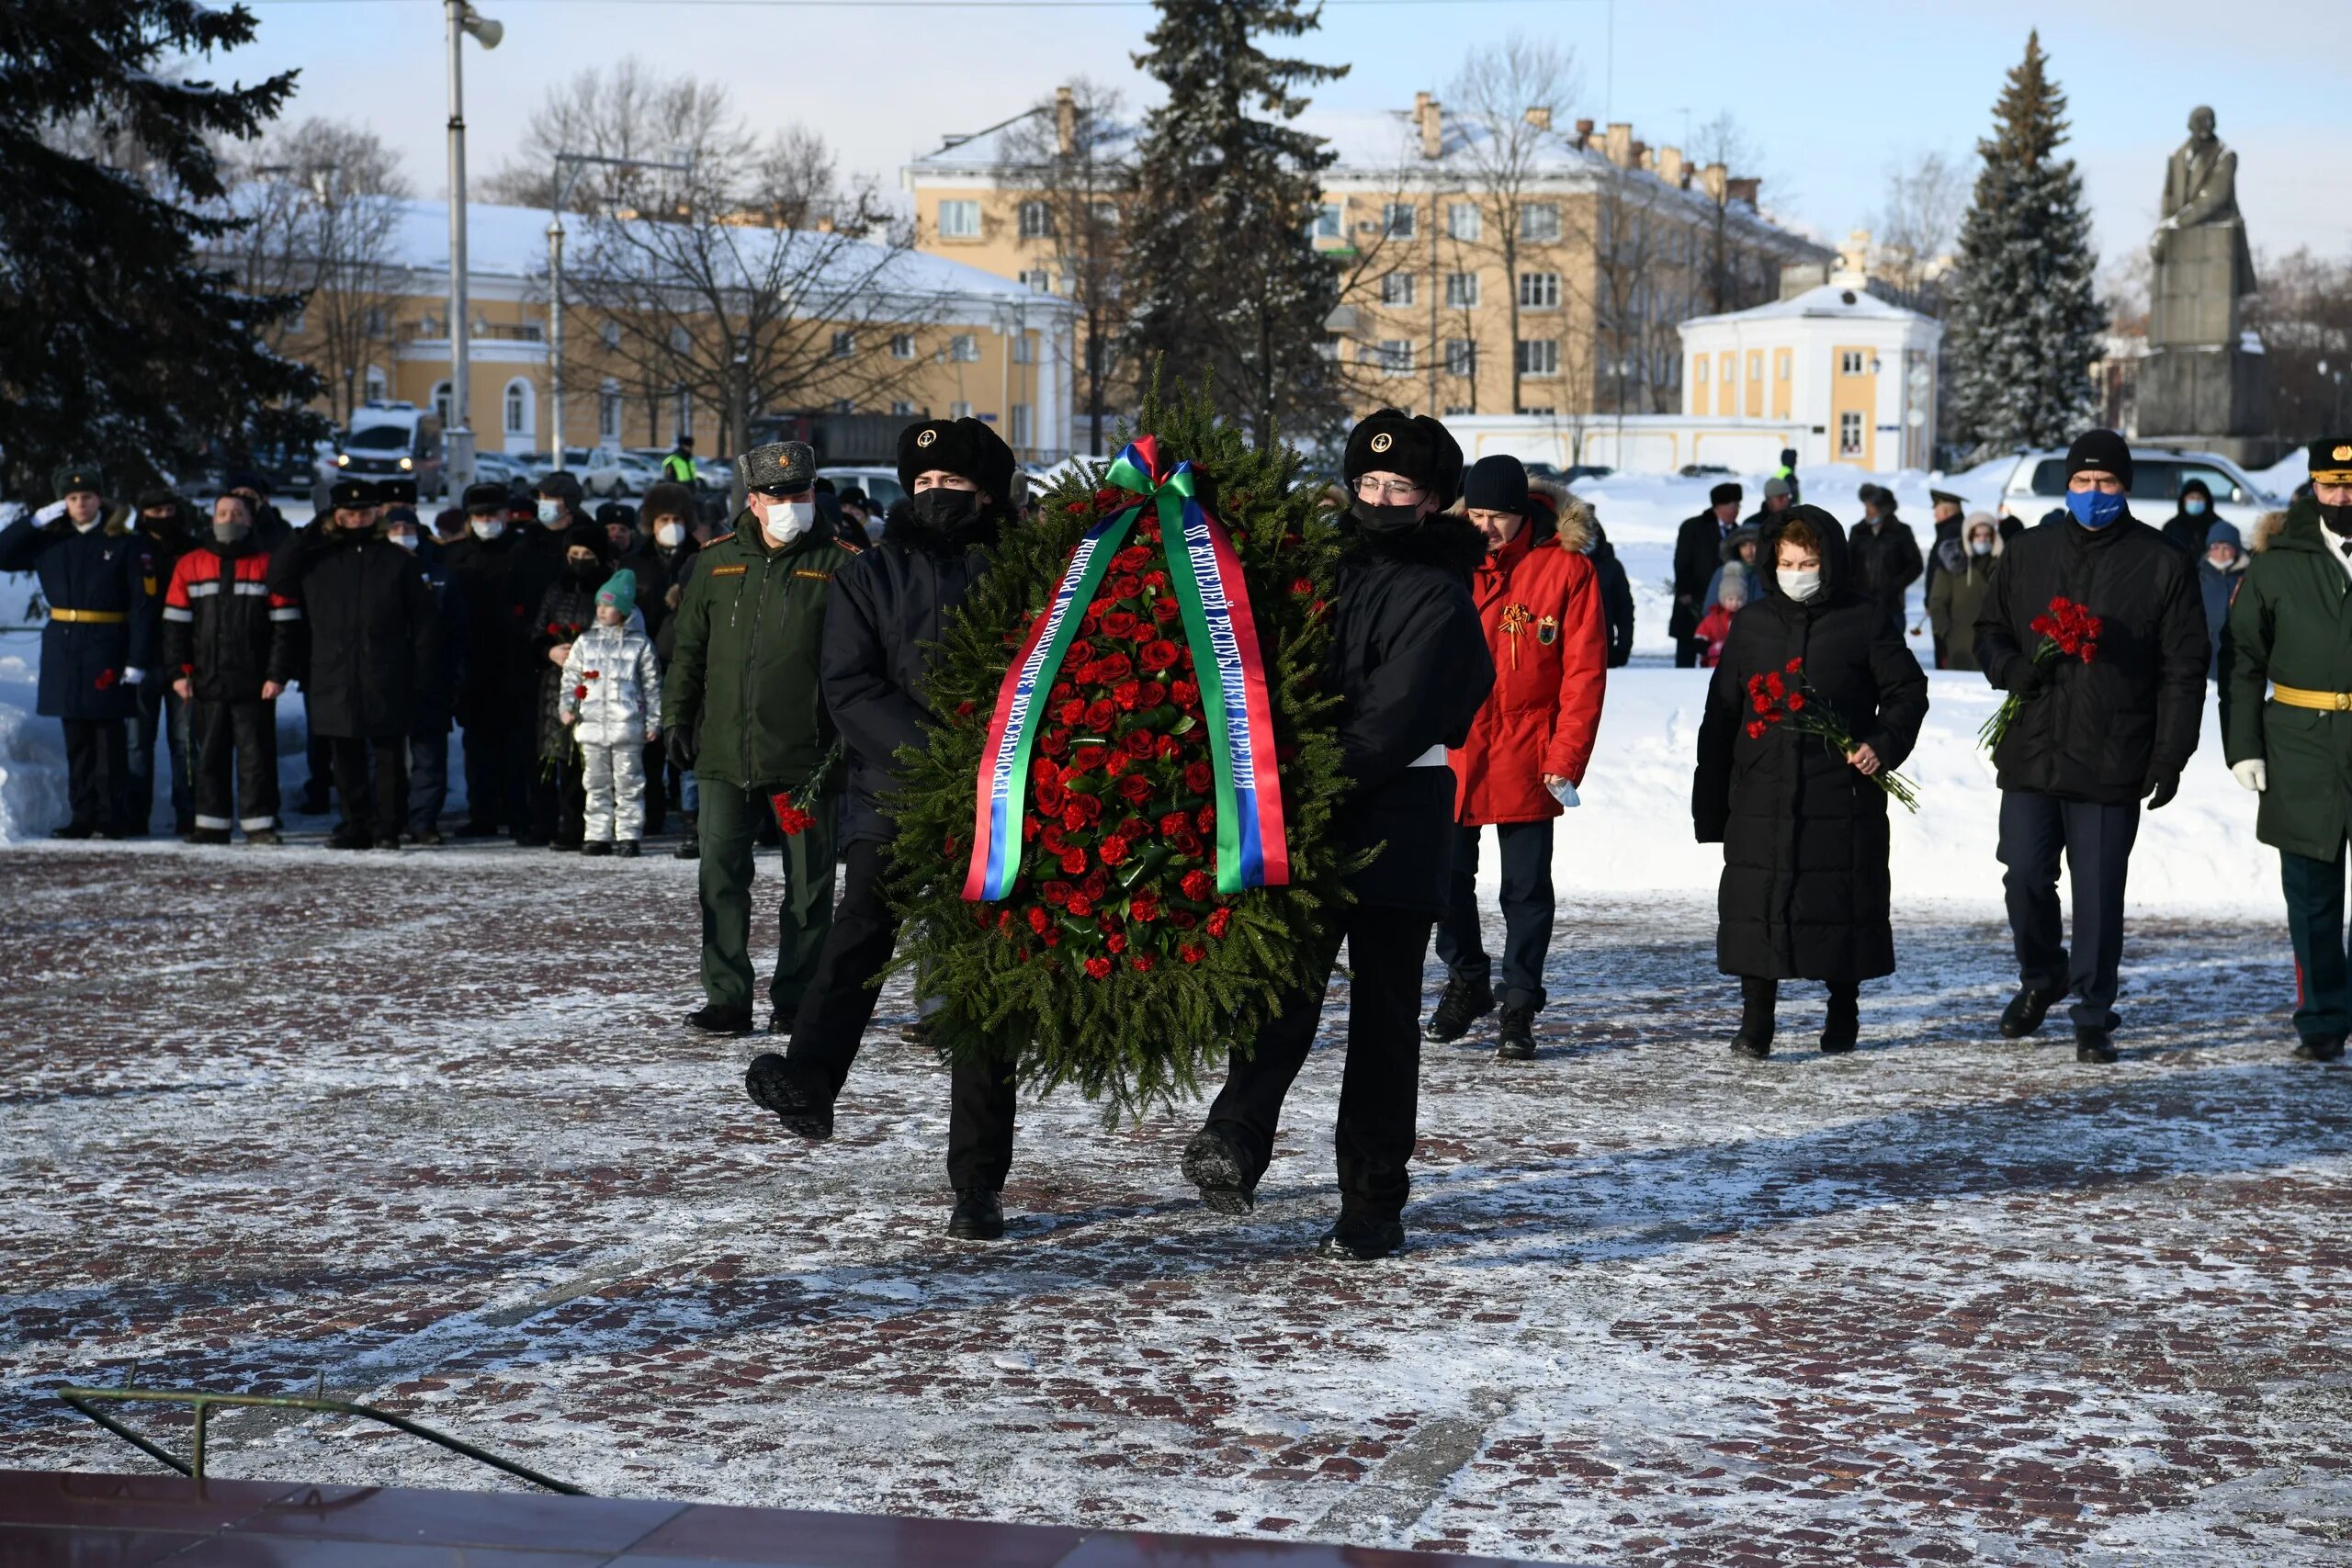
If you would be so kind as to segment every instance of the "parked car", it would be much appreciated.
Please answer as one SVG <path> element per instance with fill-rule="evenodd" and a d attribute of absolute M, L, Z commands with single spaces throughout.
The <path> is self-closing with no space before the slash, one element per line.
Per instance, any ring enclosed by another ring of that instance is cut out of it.
<path fill-rule="evenodd" d="M 1572 487 L 1577 480 L 1589 479 L 1604 479 L 1614 473 L 1613 466 L 1579 464 L 1571 466 L 1562 474 L 1560 482 Z"/>
<path fill-rule="evenodd" d="M 904 498 L 905 492 L 899 482 L 896 469 L 867 466 L 820 467 L 819 476 L 831 481 L 837 492 L 854 486 L 864 491 L 876 507 L 885 512 Z"/>
<path fill-rule="evenodd" d="M 476 482 L 493 483 L 511 487 L 515 481 L 526 478 L 527 470 L 520 460 L 503 451 L 480 451 L 476 455 Z"/>
<path fill-rule="evenodd" d="M 615 498 L 641 496 L 646 489 L 662 479 L 659 462 L 635 453 L 605 449 L 591 454 L 577 475 L 586 494 Z"/>
<path fill-rule="evenodd" d="M 734 479 L 734 464 L 731 457 L 707 457 L 693 459 L 697 487 L 722 491 L 729 491 Z"/>
<path fill-rule="evenodd" d="M 447 488 L 443 431 L 438 416 L 408 401 L 371 402 L 355 411 L 334 457 L 341 477 L 367 479 L 409 479 L 416 481 L 420 501 L 437 502 L 445 496 Z"/>
<path fill-rule="evenodd" d="M 2285 500 L 2267 492 L 2233 462 L 2217 453 L 2132 446 L 2133 480 L 2129 492 L 2134 514 L 2150 524 L 2160 524 L 2173 513 L 2181 485 L 2191 478 L 2201 479 L 2211 491 L 2214 516 L 2235 525 L 2249 537 L 2254 522 L 2263 513 L 2285 506 Z M 1973 507 L 2004 510 L 2030 525 L 2054 507 L 2063 506 L 2066 485 L 2065 452 L 2049 448 L 2008 454 L 1947 479 L 1941 486 L 1964 497 Z"/>

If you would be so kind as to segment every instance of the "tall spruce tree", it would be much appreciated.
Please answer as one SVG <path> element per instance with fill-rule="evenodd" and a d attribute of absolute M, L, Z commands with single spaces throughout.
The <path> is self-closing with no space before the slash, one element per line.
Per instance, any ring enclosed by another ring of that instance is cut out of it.
<path fill-rule="evenodd" d="M 2064 444 L 2084 426 L 2095 404 L 2089 372 L 2105 319 L 2095 292 L 2095 264 L 2080 176 L 2073 161 L 2056 154 L 2067 132 L 2064 95 L 2049 76 L 2036 32 L 2030 35 L 2022 62 L 2011 70 L 1996 109 L 1995 134 L 1978 144 L 1983 164 L 1961 234 L 1957 282 L 1951 318 L 1955 428 L 1962 442 L 1988 449 Z"/>
<path fill-rule="evenodd" d="M 1334 433 L 1346 412 L 1337 366 L 1327 357 L 1327 321 L 1338 302 L 1338 275 L 1314 250 L 1309 227 L 1322 199 L 1319 175 L 1335 158 L 1320 141 L 1287 123 L 1306 107 L 1301 89 L 1340 78 L 1347 69 L 1269 54 L 1254 39 L 1299 37 L 1318 26 L 1319 7 L 1283 0 L 1158 0 L 1159 20 L 1135 62 L 1167 86 L 1167 102 L 1148 116 L 1137 154 L 1137 198 L 1129 225 L 1126 286 L 1131 312 L 1130 343 L 1147 374 L 1157 361 L 1170 384 L 1208 384 L 1220 414 L 1238 424 L 1261 449 L 1288 437 L 1312 443 Z"/>
<path fill-rule="evenodd" d="M 203 248 L 236 228 L 214 147 L 219 139 L 252 139 L 286 104 L 295 73 L 225 87 L 185 77 L 183 63 L 251 40 L 255 18 L 241 6 L 218 11 L 196 0 L 11 0 L 0 8 L 0 450 L 15 486 L 44 487 L 51 465 L 71 460 L 101 462 L 119 491 L 193 459 L 209 441 L 231 444 L 304 427 L 299 405 L 318 392 L 315 375 L 264 347 L 258 330 L 300 308 L 300 295 L 245 296 Z"/>

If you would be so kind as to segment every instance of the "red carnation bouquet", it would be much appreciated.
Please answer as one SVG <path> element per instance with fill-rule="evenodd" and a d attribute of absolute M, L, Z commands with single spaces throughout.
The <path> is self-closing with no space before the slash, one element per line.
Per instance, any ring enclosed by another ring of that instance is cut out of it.
<path fill-rule="evenodd" d="M 2030 657 L 2037 666 L 2049 666 L 2063 658 L 2087 664 L 2095 661 L 2098 642 L 2103 631 L 2103 620 L 2084 605 L 2062 596 L 2053 597 L 2043 614 L 2031 620 L 2029 627 L 2042 638 Z M 1988 750 L 1997 749 L 2023 706 L 2023 695 L 2013 691 L 1979 731 L 1979 742 Z"/>
<path fill-rule="evenodd" d="M 1232 900 L 1217 893 L 1211 856 L 1216 837 L 1216 781 L 1204 708 L 1174 590 L 1161 560 L 1159 523 L 1148 513 L 1136 520 L 1130 543 L 1114 556 L 1047 693 L 1023 815 L 1021 876 L 1009 899 L 973 907 L 973 919 L 1012 944 L 1019 961 L 1065 947 L 1087 977 L 1102 981 L 1119 965 L 1148 973 L 1162 964 L 1198 964 L 1232 927 Z M 1134 502 L 1125 491 L 1103 491 L 1093 503 L 1104 511 Z M 951 861 L 967 853 L 967 840 L 952 834 L 942 847 Z M 984 722 L 985 715 L 958 713 L 959 722 Z"/>
<path fill-rule="evenodd" d="M 1758 739 L 1784 725 L 1792 732 L 1819 738 L 1833 756 L 1843 761 L 1860 744 L 1847 730 L 1833 708 L 1806 677 L 1802 657 L 1792 658 L 1782 670 L 1750 676 L 1746 687 L 1751 716 L 1745 727 L 1749 739 Z M 1882 766 L 1876 773 L 1867 775 L 1894 800 L 1915 814 L 1917 809 L 1917 787 L 1892 768 Z"/>

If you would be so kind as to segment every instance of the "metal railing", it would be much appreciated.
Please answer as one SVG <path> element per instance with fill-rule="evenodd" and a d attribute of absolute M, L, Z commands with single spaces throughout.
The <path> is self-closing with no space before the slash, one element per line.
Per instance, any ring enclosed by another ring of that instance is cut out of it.
<path fill-rule="evenodd" d="M 117 1388 L 70 1386 L 57 1391 L 66 1404 L 178 1473 L 198 1480 L 205 1479 L 209 1415 L 214 1406 L 283 1409 L 360 1418 L 380 1423 L 545 1489 L 565 1495 L 589 1495 L 586 1492 L 400 1416 L 363 1404 L 323 1397 L 322 1378 L 319 1393 L 310 1396 L 215 1393 L 208 1391 L 145 1389 L 129 1385 Z M 93 1402 L 183 1404 L 194 1406 L 194 1438 L 190 1460 L 186 1461 L 94 1405 Z"/>

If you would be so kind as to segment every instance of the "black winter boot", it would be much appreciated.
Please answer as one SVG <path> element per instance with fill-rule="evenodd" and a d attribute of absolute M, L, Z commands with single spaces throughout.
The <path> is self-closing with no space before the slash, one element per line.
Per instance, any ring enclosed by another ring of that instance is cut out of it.
<path fill-rule="evenodd" d="M 699 843 L 696 813 L 685 811 L 683 815 L 684 837 L 683 840 L 673 852 L 674 858 L 681 860 L 699 860 Z"/>
<path fill-rule="evenodd" d="M 1857 986 L 1833 984 L 1830 987 L 1826 1017 L 1819 1043 L 1820 1051 L 1826 1055 L 1849 1053 L 1856 1049 L 1859 1037 L 1859 989 Z"/>
<path fill-rule="evenodd" d="M 822 1087 L 802 1070 L 795 1070 L 784 1055 L 773 1052 L 758 1055 L 746 1071 L 745 1084 L 752 1100 L 773 1112 L 786 1130 L 811 1142 L 828 1140 L 833 1133 L 832 1099 Z"/>
<path fill-rule="evenodd" d="M 1340 1217 L 1317 1248 L 1322 1255 L 1359 1263 L 1374 1261 L 1401 1254 L 1406 1248 L 1405 1232 L 1399 1216 L 1351 1213 L 1344 1207 Z"/>
<path fill-rule="evenodd" d="M 618 840 L 614 846 L 613 852 L 617 858 L 639 858 L 640 854 L 640 843 L 637 839 Z"/>
<path fill-rule="evenodd" d="M 1735 1055 L 1758 1060 L 1769 1057 L 1774 1034 L 1778 984 L 1776 979 L 1742 976 L 1741 980 L 1743 1010 L 1741 1026 L 1730 1047 Z"/>
<path fill-rule="evenodd" d="M 1426 1040 L 1436 1043 L 1453 1043 L 1467 1033 L 1472 1023 L 1495 1010 L 1496 1002 L 1488 982 L 1482 980 L 1475 982 L 1449 979 L 1423 1034 Z"/>
<path fill-rule="evenodd" d="M 2076 1047 L 2075 1055 L 2077 1063 L 2111 1064 L 2118 1060 L 2118 1053 L 2109 1030 L 2089 1026 L 2077 1025 L 2075 1029 Z"/>
<path fill-rule="evenodd" d="M 684 1022 L 702 1032 L 736 1036 L 749 1034 L 752 1030 L 752 1016 L 750 1008 L 731 1009 L 711 1004 L 685 1016 Z"/>
<path fill-rule="evenodd" d="M 2038 992 L 2029 986 L 2021 986 L 2018 993 L 2005 1009 L 1999 1022 L 1999 1031 L 2005 1038 L 2018 1039 L 2032 1035 L 2039 1031 L 2049 1010 L 2067 994 L 2063 990 L 2053 993 Z"/>
<path fill-rule="evenodd" d="M 976 1188 L 959 1191 L 947 1228 L 950 1237 L 966 1240 L 992 1241 L 1001 1239 L 1005 1233 L 1005 1224 L 999 1192 Z"/>
<path fill-rule="evenodd" d="M 1532 1024 L 1536 1010 L 1530 1005 L 1505 1005 L 1500 1010 L 1498 1025 L 1499 1042 L 1496 1054 L 1498 1059 L 1507 1061 L 1531 1061 L 1535 1059 L 1537 1053 L 1532 1032 Z"/>
<path fill-rule="evenodd" d="M 613 852 L 613 845 L 607 840 L 589 840 L 579 846 L 580 852 L 583 856 L 593 858 L 610 856 Z"/>
<path fill-rule="evenodd" d="M 1213 1127 L 1204 1127 L 1189 1141 L 1182 1153 L 1181 1168 L 1184 1178 L 1198 1189 L 1204 1204 L 1214 1212 L 1235 1216 L 1247 1215 L 1254 1206 L 1254 1184 L 1248 1180 L 1243 1153 Z"/>
<path fill-rule="evenodd" d="M 2294 1059 L 2320 1062 L 2333 1062 L 2342 1059 L 2345 1049 L 2344 1036 L 2330 1033 L 2305 1036 L 2290 1054 Z"/>

